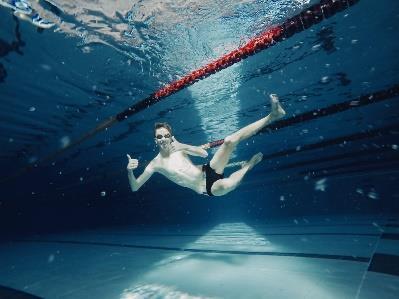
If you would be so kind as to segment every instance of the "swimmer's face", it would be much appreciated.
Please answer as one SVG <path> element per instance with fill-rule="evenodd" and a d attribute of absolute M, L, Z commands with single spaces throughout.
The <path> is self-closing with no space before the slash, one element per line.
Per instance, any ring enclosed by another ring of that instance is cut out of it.
<path fill-rule="evenodd" d="M 168 129 L 165 128 L 165 127 L 161 127 L 155 130 L 155 141 L 157 145 L 161 148 L 165 150 L 168 150 L 172 141 L 172 136 Z"/>

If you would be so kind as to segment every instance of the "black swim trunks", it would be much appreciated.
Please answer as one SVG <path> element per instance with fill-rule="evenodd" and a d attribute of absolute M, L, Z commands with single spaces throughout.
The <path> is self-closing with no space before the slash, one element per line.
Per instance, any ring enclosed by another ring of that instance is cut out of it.
<path fill-rule="evenodd" d="M 211 188 L 214 182 L 220 179 L 222 179 L 224 178 L 224 174 L 220 174 L 216 173 L 214 169 L 211 168 L 209 163 L 202 165 L 202 171 L 205 172 L 206 178 L 206 186 L 207 194 L 210 196 L 214 196 L 211 192 Z"/>

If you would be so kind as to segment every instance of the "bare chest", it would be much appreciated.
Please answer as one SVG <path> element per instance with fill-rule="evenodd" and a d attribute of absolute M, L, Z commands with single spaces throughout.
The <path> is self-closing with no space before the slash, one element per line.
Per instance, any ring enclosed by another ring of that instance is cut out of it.
<path fill-rule="evenodd" d="M 160 167 L 159 171 L 168 177 L 172 179 L 189 179 L 187 178 L 194 179 L 202 176 L 202 172 L 198 166 L 194 165 L 190 159 L 185 155 L 179 152 L 171 154 L 168 158 L 161 158 L 159 161 L 159 167 Z"/>

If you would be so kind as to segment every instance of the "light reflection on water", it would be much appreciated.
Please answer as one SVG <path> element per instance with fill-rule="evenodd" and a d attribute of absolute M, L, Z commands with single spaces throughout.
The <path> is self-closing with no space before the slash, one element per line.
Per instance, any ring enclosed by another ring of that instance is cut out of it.
<path fill-rule="evenodd" d="M 132 299 L 155 298 L 180 299 L 182 298 L 191 299 L 216 299 L 216 297 L 208 297 L 193 295 L 177 290 L 176 287 L 157 284 L 142 284 L 144 285 L 139 285 L 132 288 L 124 290 L 121 296 L 121 299 Z"/>
<path fill-rule="evenodd" d="M 216 1 L 212 0 L 196 1 L 157 0 L 151 1 L 127 0 L 113 1 L 101 0 L 97 1 L 71 0 L 32 1 L 32 6 L 39 12 L 41 16 L 56 23 L 58 28 L 56 30 L 64 34 L 81 38 L 82 51 L 89 50 L 85 46 L 96 43 L 102 43 L 120 51 L 139 62 L 141 58 L 147 60 L 149 53 L 151 57 L 163 57 L 164 50 L 175 51 L 182 47 L 185 41 L 193 39 L 199 41 L 201 47 L 209 47 L 208 42 L 213 42 L 219 33 L 232 36 L 232 44 L 234 48 L 243 41 L 262 31 L 269 26 L 286 18 L 299 10 L 310 1 L 302 0 L 257 1 L 253 0 L 229 1 Z M 192 57 L 184 56 L 184 64 L 204 58 L 194 51 Z M 198 39 L 197 33 L 201 34 L 201 32 L 210 34 L 207 38 Z M 222 45 L 218 44 L 223 47 L 224 52 L 228 49 L 228 45 Z M 225 24 L 222 32 L 219 24 Z"/>

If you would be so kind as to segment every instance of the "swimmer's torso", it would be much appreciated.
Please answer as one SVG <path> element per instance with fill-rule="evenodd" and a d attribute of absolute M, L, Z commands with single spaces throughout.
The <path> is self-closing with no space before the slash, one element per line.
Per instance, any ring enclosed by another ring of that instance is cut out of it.
<path fill-rule="evenodd" d="M 162 157 L 160 154 L 155 157 L 153 161 L 154 165 L 154 170 L 162 174 L 175 183 L 181 186 L 189 188 L 197 192 L 198 193 L 202 193 L 206 192 L 205 181 L 204 175 L 202 171 L 202 167 L 194 165 L 187 155 L 180 151 L 171 154 L 167 157 Z"/>

